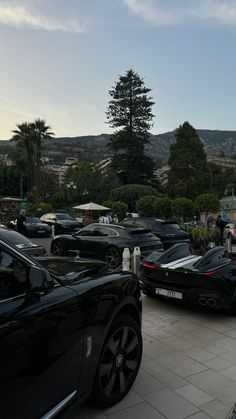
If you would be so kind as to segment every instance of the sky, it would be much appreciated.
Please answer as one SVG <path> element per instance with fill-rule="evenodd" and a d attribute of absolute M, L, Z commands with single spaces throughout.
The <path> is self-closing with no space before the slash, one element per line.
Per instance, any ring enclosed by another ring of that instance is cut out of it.
<path fill-rule="evenodd" d="M 44 118 L 57 137 L 66 136 L 96 135 L 113 132 L 106 122 L 106 111 L 110 97 L 109 91 L 126 71 L 132 69 L 137 72 L 151 92 L 154 101 L 153 112 L 155 116 L 151 132 L 155 134 L 171 131 L 186 121 L 198 129 L 236 130 L 236 0 L 7 0 L 0 0 L 0 139 L 10 139 L 17 123 L 31 122 L 36 118 Z"/>

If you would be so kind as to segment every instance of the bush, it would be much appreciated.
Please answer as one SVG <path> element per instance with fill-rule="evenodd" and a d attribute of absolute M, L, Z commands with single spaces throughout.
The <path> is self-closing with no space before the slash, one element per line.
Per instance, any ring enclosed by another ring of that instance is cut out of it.
<path fill-rule="evenodd" d="M 42 203 L 30 204 L 27 209 L 27 214 L 29 214 L 33 216 L 41 217 L 43 214 L 47 213 L 52 212 L 52 206 L 49 204 L 44 202 L 40 202 Z"/>
<path fill-rule="evenodd" d="M 206 245 L 206 246 L 211 242 L 216 242 L 217 244 L 219 237 L 219 229 L 217 228 L 208 229 L 204 227 L 186 227 L 185 229 L 190 235 L 190 239 L 192 244 L 195 245 Z"/>
<path fill-rule="evenodd" d="M 164 197 L 156 200 L 155 205 L 154 212 L 155 210 L 155 215 L 161 218 L 170 219 L 172 216 L 172 199 L 168 197 Z"/>
<path fill-rule="evenodd" d="M 112 190 L 110 195 L 110 199 L 114 201 L 118 201 L 126 203 L 128 205 L 128 209 L 130 212 L 135 211 L 136 211 L 136 203 L 141 197 L 148 196 L 158 196 L 158 191 L 150 186 L 139 185 L 133 184 L 131 185 L 126 185 Z"/>
<path fill-rule="evenodd" d="M 136 208 L 139 215 L 144 216 L 151 217 L 155 216 L 156 201 L 159 199 L 155 196 L 151 195 L 152 196 L 145 196 L 139 199 L 136 204 Z"/>
<path fill-rule="evenodd" d="M 119 220 L 123 220 L 126 216 L 126 214 L 128 210 L 128 206 L 123 202 L 117 201 L 118 202 L 114 202 L 111 208 L 113 216 L 116 214 Z"/>
<path fill-rule="evenodd" d="M 181 197 L 183 198 L 177 198 L 173 200 L 172 205 L 172 209 L 174 216 L 175 214 L 176 219 L 180 220 L 181 217 L 184 221 L 186 218 L 190 218 L 193 216 L 194 212 L 194 204 L 192 200 L 187 198 Z"/>

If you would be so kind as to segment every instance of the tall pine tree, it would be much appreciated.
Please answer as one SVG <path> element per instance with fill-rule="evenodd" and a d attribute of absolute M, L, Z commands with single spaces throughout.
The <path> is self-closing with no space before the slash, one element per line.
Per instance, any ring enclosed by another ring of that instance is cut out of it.
<path fill-rule="evenodd" d="M 201 194 L 209 190 L 210 180 L 210 173 L 205 152 L 204 151 L 203 144 L 199 138 L 196 131 L 188 122 L 184 122 L 176 131 L 176 142 L 171 145 L 169 161 L 170 169 L 168 180 L 168 192 L 171 197 L 184 197 L 192 199 Z"/>
<path fill-rule="evenodd" d="M 118 82 L 112 88 L 109 92 L 112 99 L 109 102 L 107 112 L 107 119 L 108 123 L 115 131 L 111 139 L 110 146 L 113 152 L 112 166 L 118 175 L 123 184 L 137 183 L 146 184 L 152 180 L 153 176 L 154 164 L 152 159 L 145 155 L 145 146 L 149 141 L 148 139 L 153 117 L 152 110 L 153 102 L 151 97 L 148 95 L 151 90 L 145 86 L 143 81 L 137 73 L 131 69 L 123 76 L 119 76 Z"/>

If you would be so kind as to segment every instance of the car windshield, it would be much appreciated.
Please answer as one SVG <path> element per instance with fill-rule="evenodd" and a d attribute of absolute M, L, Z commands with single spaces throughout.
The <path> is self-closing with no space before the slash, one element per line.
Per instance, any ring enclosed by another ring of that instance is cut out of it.
<path fill-rule="evenodd" d="M 29 223 L 33 224 L 42 223 L 42 221 L 37 217 L 26 217 L 26 222 Z"/>
<path fill-rule="evenodd" d="M 75 219 L 71 216 L 68 214 L 56 214 L 57 219 L 60 220 L 71 220 L 75 221 Z"/>
<path fill-rule="evenodd" d="M 180 226 L 177 224 L 165 222 L 164 222 L 160 224 L 159 223 L 157 224 L 158 228 L 159 229 L 160 229 L 166 232 L 174 232 L 180 230 L 181 230 Z"/>
<path fill-rule="evenodd" d="M 1 239 L 6 240 L 14 244 L 14 245 L 23 244 L 30 244 L 31 242 L 24 236 L 12 230 L 5 230 L 1 229 L 0 232 L 0 238 L 3 238 Z"/>

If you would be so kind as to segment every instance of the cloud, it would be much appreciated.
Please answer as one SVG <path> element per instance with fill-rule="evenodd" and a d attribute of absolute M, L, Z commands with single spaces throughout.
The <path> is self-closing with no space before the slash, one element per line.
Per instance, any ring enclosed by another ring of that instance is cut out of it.
<path fill-rule="evenodd" d="M 128 7 L 129 11 L 137 15 L 147 22 L 157 26 L 178 24 L 192 20 L 212 21 L 214 23 L 221 23 L 225 25 L 236 25 L 236 0 L 122 0 L 124 4 Z"/>
<path fill-rule="evenodd" d="M 205 0 L 200 6 L 192 10 L 192 13 L 195 17 L 219 22 L 224 24 L 231 25 L 236 25 L 236 5 L 235 1 L 227 0 Z"/>
<path fill-rule="evenodd" d="M 45 16 L 39 12 L 33 9 L 26 3 L 25 4 L 14 1 L 10 3 L 6 1 L 0 1 L 0 24 L 11 26 L 16 28 L 20 28 L 39 29 L 54 32 L 54 31 L 71 32 L 79 33 L 86 31 L 86 26 L 81 24 L 78 20 L 72 20 L 60 21 L 56 19 L 50 18 Z"/>
<path fill-rule="evenodd" d="M 172 11 L 166 11 L 160 8 L 160 7 L 157 3 L 150 0 L 123 0 L 124 4 L 128 7 L 131 12 L 139 16 L 145 20 L 149 23 L 162 26 L 171 24 L 173 21 L 173 16 Z"/>

